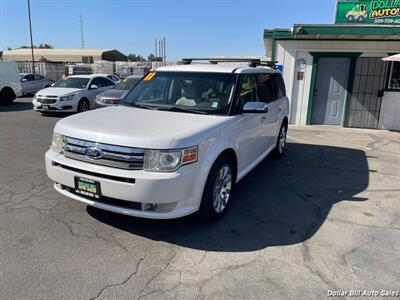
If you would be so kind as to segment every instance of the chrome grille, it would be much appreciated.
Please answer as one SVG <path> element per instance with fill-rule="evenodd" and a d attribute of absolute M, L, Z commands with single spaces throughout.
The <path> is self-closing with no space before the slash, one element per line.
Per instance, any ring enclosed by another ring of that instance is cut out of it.
<path fill-rule="evenodd" d="M 90 163 L 124 169 L 135 170 L 143 169 L 144 157 L 144 149 L 105 144 L 82 140 L 69 137 L 64 137 L 64 155 L 69 158 L 87 162 Z M 101 151 L 101 158 L 91 158 L 87 155 L 88 149 L 92 149 L 94 148 Z"/>
<path fill-rule="evenodd" d="M 36 98 L 39 103 L 46 104 L 53 104 L 57 102 L 57 96 L 37 96 L 37 98 Z"/>

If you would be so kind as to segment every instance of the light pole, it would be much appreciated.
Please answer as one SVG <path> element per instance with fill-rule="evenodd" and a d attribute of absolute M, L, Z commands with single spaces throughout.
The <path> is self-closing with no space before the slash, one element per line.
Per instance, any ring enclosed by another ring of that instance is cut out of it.
<path fill-rule="evenodd" d="M 30 35 L 31 47 L 32 61 L 32 65 L 33 73 L 35 73 L 35 62 L 34 58 L 33 41 L 32 32 L 31 17 L 30 0 L 26 0 L 28 1 L 28 7 L 29 21 Z"/>

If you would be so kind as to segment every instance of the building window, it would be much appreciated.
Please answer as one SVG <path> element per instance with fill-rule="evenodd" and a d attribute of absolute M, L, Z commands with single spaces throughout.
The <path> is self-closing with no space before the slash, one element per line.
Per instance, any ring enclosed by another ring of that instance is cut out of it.
<path fill-rule="evenodd" d="M 389 66 L 388 88 L 390 90 L 399 90 L 400 92 L 400 62 L 392 62 Z"/>

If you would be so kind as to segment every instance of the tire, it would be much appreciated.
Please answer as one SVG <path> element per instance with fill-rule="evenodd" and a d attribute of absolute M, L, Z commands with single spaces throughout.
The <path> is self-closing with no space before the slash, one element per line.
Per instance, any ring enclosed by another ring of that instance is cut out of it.
<path fill-rule="evenodd" d="M 359 20 L 357 21 L 361 23 L 364 22 L 365 18 L 363 16 L 359 16 L 357 20 Z"/>
<path fill-rule="evenodd" d="M 349 22 L 353 22 L 354 20 L 354 16 L 351 15 L 347 17 L 347 19 Z"/>
<path fill-rule="evenodd" d="M 209 173 L 203 193 L 200 208 L 198 214 L 204 220 L 208 222 L 212 222 L 220 220 L 226 213 L 231 203 L 236 179 L 236 169 L 232 160 L 228 155 L 223 155 L 218 158 L 212 167 Z"/>
<path fill-rule="evenodd" d="M 287 122 L 284 121 L 281 126 L 280 129 L 277 139 L 275 148 L 272 153 L 273 158 L 278 159 L 279 159 L 283 156 L 286 149 L 287 127 L 288 128 Z"/>
<path fill-rule="evenodd" d="M 10 104 L 16 99 L 16 95 L 15 94 L 11 88 L 5 87 L 7 88 L 3 88 L 0 93 L 0 104 Z"/>
<path fill-rule="evenodd" d="M 84 112 L 90 110 L 90 105 L 88 100 L 86 99 L 81 99 L 78 104 L 77 111 L 79 113 Z"/>

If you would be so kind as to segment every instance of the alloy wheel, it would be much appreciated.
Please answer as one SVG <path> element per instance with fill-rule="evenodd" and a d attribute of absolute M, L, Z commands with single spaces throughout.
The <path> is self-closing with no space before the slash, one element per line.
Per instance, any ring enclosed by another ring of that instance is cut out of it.
<path fill-rule="evenodd" d="M 223 212 L 227 205 L 230 197 L 232 185 L 232 180 L 233 180 L 231 167 L 227 163 L 220 168 L 217 174 L 216 179 L 214 184 L 213 195 L 213 205 L 215 212 L 219 214 Z"/>

